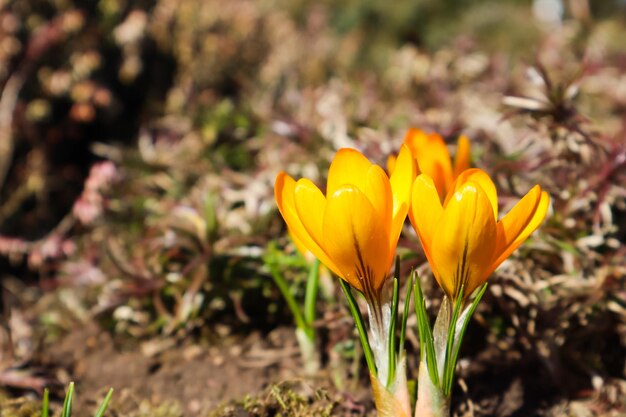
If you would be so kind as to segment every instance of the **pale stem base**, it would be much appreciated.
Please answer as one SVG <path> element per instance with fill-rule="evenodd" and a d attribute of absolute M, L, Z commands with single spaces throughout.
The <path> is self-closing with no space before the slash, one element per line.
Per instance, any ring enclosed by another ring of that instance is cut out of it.
<path fill-rule="evenodd" d="M 391 307 L 390 302 L 388 301 L 380 306 L 378 311 L 374 310 L 378 307 L 368 303 L 369 320 L 370 328 L 369 340 L 372 350 L 378 374 L 378 378 L 383 386 L 387 383 L 389 372 L 389 333 L 391 318 Z M 382 322 L 377 321 L 376 317 L 380 318 Z"/>
<path fill-rule="evenodd" d="M 396 377 L 393 386 L 393 394 L 396 400 L 404 412 L 407 417 L 411 415 L 411 403 L 408 388 L 406 374 L 406 362 L 404 352 L 403 352 L 398 360 L 398 364 L 396 370 Z"/>
<path fill-rule="evenodd" d="M 407 387 L 405 361 L 403 354 L 398 363 L 396 377 L 392 385 L 389 390 L 381 384 L 377 377 L 370 375 L 374 399 L 378 417 L 411 417 L 410 399 Z"/>
<path fill-rule="evenodd" d="M 444 396 L 443 392 L 433 384 L 430 378 L 426 363 L 422 361 L 419 368 L 418 385 L 418 393 L 415 413 L 415 417 L 450 417 L 450 398 Z"/>
<path fill-rule="evenodd" d="M 320 359 L 315 344 L 315 340 L 310 338 L 303 329 L 296 328 L 295 334 L 300 350 L 303 362 L 304 369 L 306 376 L 313 376 L 320 370 Z"/>

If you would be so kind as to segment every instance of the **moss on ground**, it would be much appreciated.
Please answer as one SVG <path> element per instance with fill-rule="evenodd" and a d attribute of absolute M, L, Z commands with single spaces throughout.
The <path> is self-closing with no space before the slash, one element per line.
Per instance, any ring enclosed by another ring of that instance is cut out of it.
<path fill-rule="evenodd" d="M 10 399 L 0 396 L 0 417 L 39 417 L 41 412 L 41 404 L 37 401 L 26 399 L 27 398 Z"/>
<path fill-rule="evenodd" d="M 300 383 L 282 383 L 271 386 L 264 394 L 257 396 L 248 396 L 241 400 L 231 402 L 222 406 L 210 413 L 207 417 L 268 417 L 272 416 L 281 417 L 329 417 L 336 414 L 338 402 L 331 398 L 326 391 L 318 389 L 314 390 Z"/>

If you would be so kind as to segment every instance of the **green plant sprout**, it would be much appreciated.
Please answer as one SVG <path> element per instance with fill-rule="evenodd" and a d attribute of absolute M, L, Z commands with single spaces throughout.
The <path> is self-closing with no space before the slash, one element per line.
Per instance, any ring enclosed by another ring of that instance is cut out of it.
<path fill-rule="evenodd" d="M 296 327 L 296 336 L 303 360 L 305 373 L 308 375 L 313 375 L 319 370 L 320 364 L 320 360 L 316 345 L 316 333 L 314 323 L 316 319 L 316 303 L 319 290 L 320 270 L 320 264 L 319 260 L 315 259 L 311 262 L 307 262 L 308 272 L 303 303 L 301 306 L 294 295 L 292 290 L 281 272 L 279 267 L 282 263 L 291 261 L 285 259 L 275 247 L 271 246 L 265 256 L 264 261 L 276 285 L 285 301 L 293 316 Z"/>
<path fill-rule="evenodd" d="M 74 382 L 70 382 L 64 401 L 62 411 L 60 417 L 71 417 L 73 400 L 74 398 Z M 104 414 L 112 397 L 113 393 L 113 387 L 108 392 L 96 413 L 93 417 L 102 417 Z M 49 392 L 47 388 L 45 388 L 43 396 L 41 417 L 49 417 Z"/>
<path fill-rule="evenodd" d="M 426 309 L 426 303 L 417 271 L 414 271 L 411 278 L 414 287 L 415 307 L 420 345 L 420 360 L 418 390 L 418 405 L 416 411 L 416 416 L 449 416 L 449 401 L 451 394 L 455 369 L 463 336 L 474 312 L 486 290 L 487 283 L 483 284 L 478 290 L 471 302 L 465 307 L 459 298 L 452 308 L 451 304 L 445 295 L 443 299 L 432 330 Z"/>

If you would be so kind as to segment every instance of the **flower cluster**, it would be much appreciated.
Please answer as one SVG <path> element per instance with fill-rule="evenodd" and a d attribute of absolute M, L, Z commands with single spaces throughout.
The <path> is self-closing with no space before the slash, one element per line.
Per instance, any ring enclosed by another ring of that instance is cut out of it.
<path fill-rule="evenodd" d="M 418 398 L 417 408 L 421 415 L 443 416 L 448 413 L 445 403 L 449 403 L 449 389 L 462 333 L 479 297 L 471 298 L 477 289 L 483 287 L 492 272 L 539 227 L 547 213 L 550 199 L 537 184 L 502 218 L 498 219 L 498 199 L 495 185 L 486 172 L 470 166 L 470 144 L 465 136 L 459 138 L 454 164 L 442 136 L 411 128 L 398 155 L 390 157 L 387 162 L 388 174 L 356 150 L 342 148 L 331 163 L 325 195 L 308 179 L 295 180 L 282 171 L 275 182 L 275 195 L 278 207 L 297 245 L 309 250 L 326 266 L 365 298 L 369 309 L 370 335 L 362 338 L 366 354 L 370 348 L 374 359 L 369 363 L 379 415 L 410 415 L 405 376 L 393 371 L 397 368 L 403 370 L 403 346 L 398 356 L 392 352 L 397 311 L 397 283 L 389 277 L 397 243 L 407 216 L 416 232 L 435 278 L 446 296 L 442 322 L 446 322 L 448 338 L 444 343 L 437 343 L 429 326 L 420 328 L 421 351 L 425 351 L 422 362 L 428 372 L 420 373 L 420 395 L 430 398 Z M 416 309 L 421 291 L 416 285 Z M 434 391 L 424 390 L 428 386 L 434 387 Z M 389 403 L 394 396 L 397 404 Z"/>

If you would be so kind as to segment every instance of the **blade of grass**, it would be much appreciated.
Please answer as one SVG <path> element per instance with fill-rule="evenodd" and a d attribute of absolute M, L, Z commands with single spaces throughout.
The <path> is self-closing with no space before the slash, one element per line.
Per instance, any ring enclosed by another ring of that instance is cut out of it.
<path fill-rule="evenodd" d="M 113 388 L 110 388 L 106 396 L 97 412 L 94 417 L 102 417 L 107 408 L 113 394 Z"/>
<path fill-rule="evenodd" d="M 48 417 L 49 413 L 49 392 L 48 388 L 45 388 L 44 390 L 42 404 L 42 410 L 41 417 Z"/>
<path fill-rule="evenodd" d="M 61 417 L 71 417 L 71 413 L 74 391 L 74 382 L 70 382 L 68 390 L 66 394 L 65 398 L 61 415 Z"/>
<path fill-rule="evenodd" d="M 377 376 L 377 370 L 375 364 L 372 350 L 368 340 L 367 333 L 362 316 L 359 309 L 357 302 L 352 293 L 350 286 L 343 279 L 339 279 L 340 284 L 348 302 L 348 306 L 355 323 L 369 371 L 372 375 Z"/>

